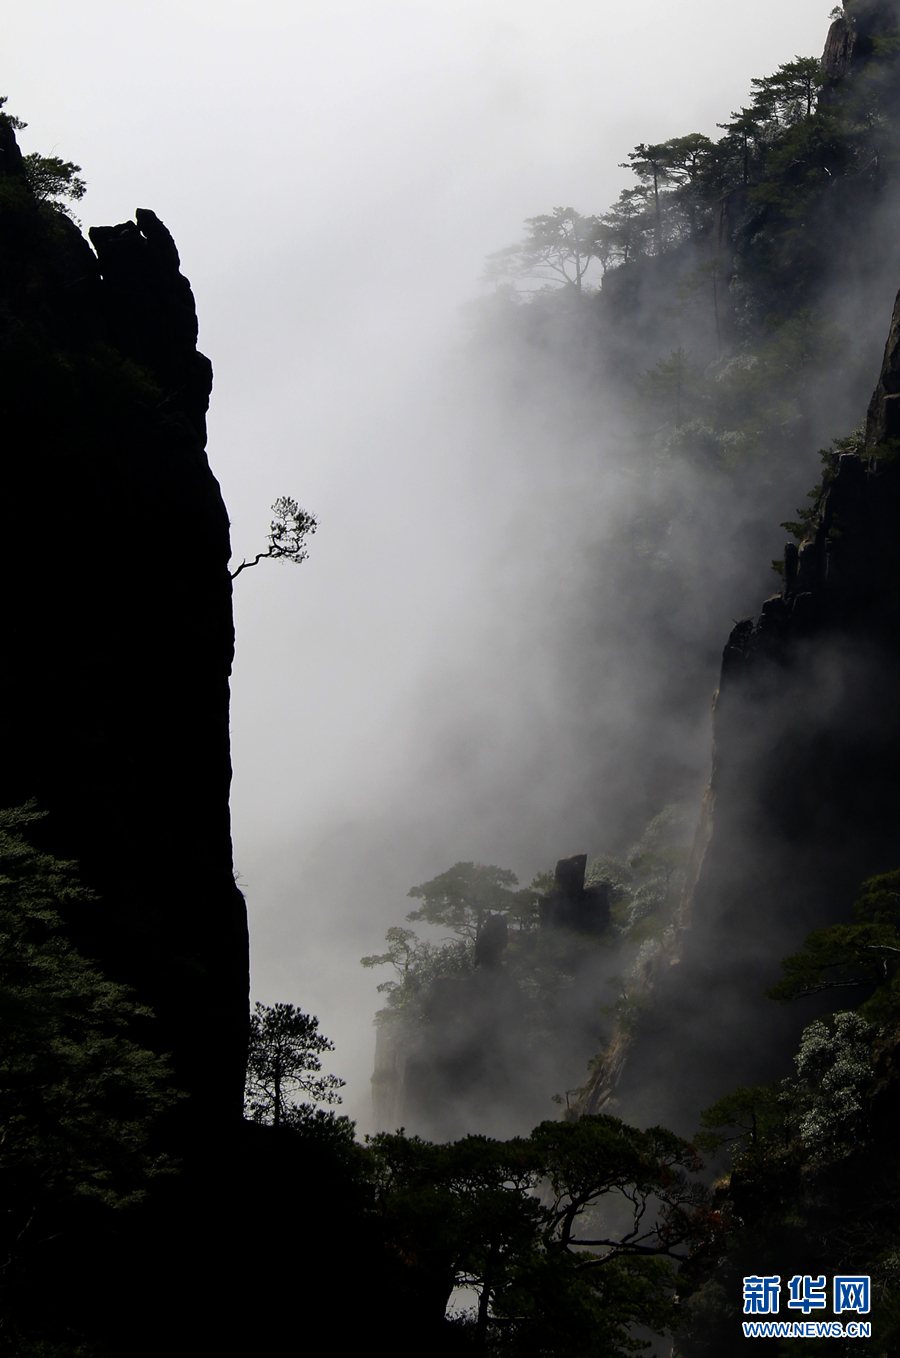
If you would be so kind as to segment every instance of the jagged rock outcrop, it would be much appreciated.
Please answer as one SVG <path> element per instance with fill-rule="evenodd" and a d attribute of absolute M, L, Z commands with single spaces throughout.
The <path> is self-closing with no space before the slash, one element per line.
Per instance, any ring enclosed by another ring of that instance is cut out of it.
<path fill-rule="evenodd" d="M 137 221 L 91 231 L 96 255 L 73 222 L 30 192 L 11 125 L 0 117 L 0 418 L 4 430 L 0 514 L 4 583 L 0 806 L 33 800 L 48 813 L 39 834 L 55 855 L 77 859 L 98 900 L 70 920 L 76 942 L 114 978 L 130 983 L 158 1015 L 141 1040 L 173 1054 L 178 1082 L 189 1091 L 192 1125 L 240 1116 L 247 1012 L 248 960 L 245 909 L 233 880 L 229 814 L 229 677 L 233 651 L 228 518 L 205 452 L 205 417 L 212 381 L 211 363 L 196 350 L 197 324 L 193 298 L 170 233 L 151 211 L 138 210 Z"/>
<path fill-rule="evenodd" d="M 843 15 L 836 18 L 829 29 L 821 61 L 822 74 L 827 82 L 839 81 L 851 72 L 856 38 L 856 27 L 850 19 Z"/>
<path fill-rule="evenodd" d="M 814 1002 L 783 1009 L 764 998 L 764 989 L 778 979 L 780 957 L 798 948 L 807 931 L 845 918 L 860 880 L 900 865 L 900 702 L 896 680 L 900 662 L 900 451 L 893 443 L 900 428 L 900 299 L 898 295 L 879 381 L 869 408 L 864 449 L 832 458 L 804 541 L 785 546 L 783 588 L 764 603 L 759 618 L 737 622 L 724 649 L 720 685 L 715 698 L 713 764 L 677 924 L 634 985 L 652 1005 L 637 1029 L 620 1029 L 586 1085 L 578 1112 L 595 1112 L 618 1103 L 632 1117 L 666 1120 L 691 1131 L 700 1108 L 735 1085 L 765 1082 L 785 1073 L 799 1027 L 811 1020 Z"/>
<path fill-rule="evenodd" d="M 835 18 L 829 29 L 821 61 L 821 68 L 825 81 L 820 101 L 829 104 L 836 85 L 848 76 L 853 76 L 863 68 L 869 59 L 879 51 L 879 40 L 891 39 L 900 21 L 900 5 L 897 0 L 849 0 L 843 7 L 843 13 Z"/>
<path fill-rule="evenodd" d="M 601 883 L 585 887 L 587 854 L 580 854 L 559 860 L 555 870 L 555 889 L 550 895 L 540 899 L 540 927 L 553 929 L 568 928 L 592 934 L 602 934 L 609 925 L 610 908 L 608 883 Z"/>

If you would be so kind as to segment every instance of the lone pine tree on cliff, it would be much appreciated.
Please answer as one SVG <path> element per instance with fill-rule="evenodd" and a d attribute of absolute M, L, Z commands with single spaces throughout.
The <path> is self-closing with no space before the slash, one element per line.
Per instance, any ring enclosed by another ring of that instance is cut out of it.
<path fill-rule="evenodd" d="M 608 254 L 606 239 L 600 220 L 593 216 L 583 216 L 570 207 L 555 207 L 552 212 L 525 219 L 530 232 L 524 241 L 494 253 L 488 258 L 485 274 L 486 281 L 496 282 L 503 278 L 517 278 L 540 280 L 568 285 L 580 296 L 584 277 L 595 258 L 605 267 Z"/>
<path fill-rule="evenodd" d="M 269 545 L 267 549 L 256 554 L 253 560 L 243 560 L 236 570 L 230 572 L 231 580 L 235 579 L 245 569 L 254 566 L 264 559 L 287 561 L 300 565 L 308 556 L 306 542 L 316 531 L 318 523 L 314 515 L 301 508 L 297 501 L 287 496 L 277 498 L 272 507 L 273 517 L 268 535 Z"/>

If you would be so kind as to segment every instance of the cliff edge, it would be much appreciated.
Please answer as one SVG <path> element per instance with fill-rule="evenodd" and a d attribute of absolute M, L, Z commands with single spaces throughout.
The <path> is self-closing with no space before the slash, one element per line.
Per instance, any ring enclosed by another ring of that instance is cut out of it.
<path fill-rule="evenodd" d="M 233 652 L 228 517 L 204 450 L 212 365 L 198 350 L 194 300 L 170 233 L 152 211 L 138 210 L 135 221 L 90 231 L 94 251 L 65 213 L 31 193 L 10 121 L 0 118 L 0 413 L 4 432 L 0 516 L 4 580 L 0 806 L 33 800 L 48 813 L 38 832 L 52 853 L 77 860 L 97 900 L 70 920 L 74 940 L 111 978 L 131 984 L 158 1017 L 141 1040 L 173 1055 L 177 1083 L 190 1093 L 191 1122 L 240 1118 L 247 1022 L 248 952 L 245 908 L 233 879 L 230 834 L 229 678 Z"/>
<path fill-rule="evenodd" d="M 633 1031 L 620 1030 L 583 1091 L 578 1113 L 623 1107 L 626 1116 L 668 1121 L 692 1130 L 699 1109 L 735 1085 L 767 1082 L 786 1071 L 799 1028 L 815 1015 L 815 1000 L 783 1009 L 764 998 L 764 990 L 778 979 L 780 957 L 796 950 L 809 930 L 849 918 L 849 906 L 862 879 L 900 865 L 900 711 L 896 678 L 900 662 L 900 299 L 898 294 L 879 379 L 869 407 L 864 442 L 827 458 L 821 486 L 801 542 L 785 544 L 782 589 L 763 604 L 760 616 L 737 622 L 724 649 L 720 682 L 714 701 L 712 769 L 675 929 L 634 984 L 652 1002 L 644 1019 Z"/>

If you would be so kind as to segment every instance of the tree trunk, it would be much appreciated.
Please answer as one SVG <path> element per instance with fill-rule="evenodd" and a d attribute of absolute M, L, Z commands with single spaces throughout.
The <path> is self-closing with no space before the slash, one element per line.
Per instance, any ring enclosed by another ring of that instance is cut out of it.
<path fill-rule="evenodd" d="M 476 1352 L 481 1353 L 485 1350 L 489 1311 L 493 1282 L 494 1246 L 491 1242 L 480 1298 L 474 1340 L 474 1348 Z"/>

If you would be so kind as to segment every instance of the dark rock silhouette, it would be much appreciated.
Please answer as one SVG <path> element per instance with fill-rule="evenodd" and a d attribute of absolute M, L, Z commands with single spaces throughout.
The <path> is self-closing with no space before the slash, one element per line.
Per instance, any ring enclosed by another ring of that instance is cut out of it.
<path fill-rule="evenodd" d="M 595 934 L 602 933 L 609 925 L 609 884 L 603 883 L 585 888 L 584 883 L 587 861 L 587 854 L 578 854 L 559 860 L 555 872 L 556 890 L 549 896 L 540 899 L 540 927 L 553 929 L 568 928 Z"/>
<path fill-rule="evenodd" d="M 138 211 L 137 222 L 92 231 L 96 256 L 73 222 L 31 195 L 11 126 L 0 116 L 0 419 L 3 435 L 0 522 L 4 575 L 0 807 L 34 799 L 48 814 L 36 831 L 54 856 L 76 859 L 97 900 L 68 919 L 72 939 L 113 978 L 131 984 L 157 1016 L 131 1034 L 141 1044 L 172 1054 L 175 1082 L 190 1095 L 156 1129 L 159 1151 L 175 1159 L 178 1171 L 149 1180 L 147 1201 L 116 1213 L 87 1199 L 66 1210 L 15 1287 L 18 1312 L 36 1327 L 21 1349 L 3 1321 L 4 1349 L 127 1354 L 131 1358 L 260 1351 L 260 1323 L 270 1289 L 287 1298 L 301 1279 L 314 1296 L 327 1296 L 347 1229 L 367 1260 L 355 1292 L 360 1317 L 342 1322 L 342 1339 L 355 1349 L 389 1287 L 378 1232 L 346 1164 L 328 1145 L 244 1123 L 241 1116 L 248 1015 L 248 952 L 245 904 L 233 881 L 229 816 L 229 676 L 233 650 L 228 518 L 203 448 L 212 367 L 197 350 L 194 301 L 169 232 L 151 211 Z M 275 1307 L 265 1322 L 266 1350 L 297 1343 L 294 1307 Z M 304 1339 L 313 1345 L 332 1335 L 331 1307 L 322 1305 L 303 1320 Z M 288 1201 L 317 1223 L 301 1229 Z"/>
<path fill-rule="evenodd" d="M 206 440 L 205 418 L 212 386 L 212 365 L 197 349 L 198 325 L 190 282 L 180 273 L 180 262 L 175 243 L 164 224 L 150 210 L 136 209 L 136 222 L 127 222 L 114 227 L 93 227 L 88 234 L 97 254 L 102 281 L 101 300 L 109 330 L 117 349 L 151 370 L 164 387 L 168 418 L 186 421 L 202 447 Z"/>
<path fill-rule="evenodd" d="M 505 914 L 496 914 L 488 916 L 478 934 L 475 946 L 475 966 L 488 970 L 497 970 L 502 966 L 503 954 L 508 944 L 508 922 Z"/>
<path fill-rule="evenodd" d="M 228 517 L 205 454 L 205 414 L 212 382 L 211 364 L 196 348 L 197 324 L 192 294 L 170 233 L 151 211 L 138 211 L 137 222 L 91 231 L 96 256 L 72 221 L 31 196 L 12 129 L 0 119 L 0 327 L 3 446 L 0 522 L 4 552 L 4 658 L 0 673 L 2 728 L 0 806 L 34 800 L 48 814 L 38 833 L 55 854 L 76 859 L 98 901 L 70 920 L 75 941 L 113 978 L 130 983 L 158 1015 L 142 1040 L 172 1054 L 178 1083 L 191 1093 L 191 1123 L 241 1116 L 249 960 L 245 908 L 233 879 L 229 819 L 229 676 L 233 652 Z"/>

